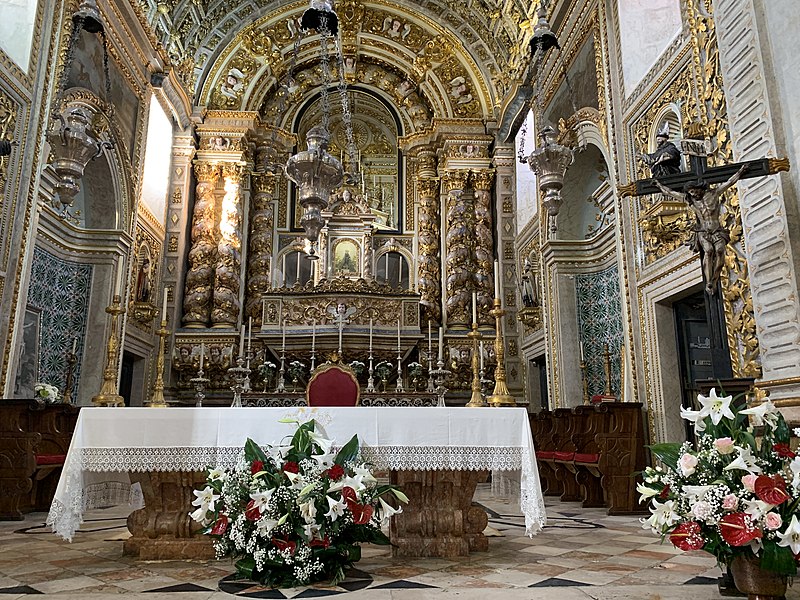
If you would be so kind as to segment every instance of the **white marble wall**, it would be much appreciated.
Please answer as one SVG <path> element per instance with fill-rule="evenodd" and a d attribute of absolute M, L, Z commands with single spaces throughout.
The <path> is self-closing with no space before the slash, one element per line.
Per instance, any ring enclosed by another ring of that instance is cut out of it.
<path fill-rule="evenodd" d="M 26 72 L 29 68 L 37 5 L 37 0 L 0 0 L 0 48 Z"/>

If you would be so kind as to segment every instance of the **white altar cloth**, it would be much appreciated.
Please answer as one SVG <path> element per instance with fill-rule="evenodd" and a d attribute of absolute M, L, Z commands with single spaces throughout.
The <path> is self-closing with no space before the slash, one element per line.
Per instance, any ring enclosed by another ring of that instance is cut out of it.
<path fill-rule="evenodd" d="M 357 433 L 364 458 L 378 469 L 399 470 L 477 470 L 510 471 L 519 474 L 521 510 L 525 517 L 526 533 L 532 536 L 545 525 L 546 516 L 527 413 L 523 408 L 431 408 L 354 407 L 284 408 L 91 408 L 81 410 L 47 521 L 55 533 L 70 541 L 80 524 L 85 510 L 117 504 L 138 504 L 126 473 L 149 471 L 201 471 L 210 466 L 232 467 L 242 455 L 244 443 L 248 437 L 262 445 L 279 443 L 296 430 L 295 424 L 278 422 L 281 418 L 315 419 L 320 432 L 340 446 Z"/>

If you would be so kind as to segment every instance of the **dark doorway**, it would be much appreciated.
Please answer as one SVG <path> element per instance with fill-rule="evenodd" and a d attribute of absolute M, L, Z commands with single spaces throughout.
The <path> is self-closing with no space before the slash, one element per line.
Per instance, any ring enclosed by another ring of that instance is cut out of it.
<path fill-rule="evenodd" d="M 548 397 L 547 374 L 546 360 L 544 355 L 541 355 L 529 360 L 529 371 L 528 384 L 531 388 L 528 395 L 532 411 L 537 412 L 540 410 L 547 410 L 549 407 Z"/>
<path fill-rule="evenodd" d="M 131 399 L 135 366 L 138 357 L 126 351 L 123 353 L 121 373 L 120 378 L 119 393 L 124 399 L 125 406 L 132 406 Z"/>

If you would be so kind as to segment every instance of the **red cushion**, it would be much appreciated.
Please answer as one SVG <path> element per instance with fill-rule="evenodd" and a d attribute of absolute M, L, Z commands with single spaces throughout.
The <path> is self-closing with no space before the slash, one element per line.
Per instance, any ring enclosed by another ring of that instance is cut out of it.
<path fill-rule="evenodd" d="M 554 458 L 554 454 L 556 454 L 552 451 L 537 451 L 536 454 L 537 458 L 544 460 L 551 460 Z"/>
<path fill-rule="evenodd" d="M 600 454 L 579 453 L 575 453 L 574 457 L 574 461 L 580 463 L 598 463 L 600 459 Z"/>
<path fill-rule="evenodd" d="M 554 454 L 554 459 L 562 461 L 571 461 L 576 454 L 573 452 L 556 451 Z"/>
<path fill-rule="evenodd" d="M 36 455 L 36 463 L 38 466 L 55 465 L 61 465 L 65 462 L 66 455 L 62 454 L 56 454 L 52 455 L 48 454 L 44 454 L 40 455 Z"/>
<path fill-rule="evenodd" d="M 358 385 L 349 373 L 344 370 L 334 367 L 318 373 L 309 385 L 307 397 L 309 406 L 356 406 L 358 393 Z"/>

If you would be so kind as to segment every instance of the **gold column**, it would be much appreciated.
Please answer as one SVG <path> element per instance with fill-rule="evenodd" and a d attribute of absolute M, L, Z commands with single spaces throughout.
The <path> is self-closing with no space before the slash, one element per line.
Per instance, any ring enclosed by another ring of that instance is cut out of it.
<path fill-rule="evenodd" d="M 197 181 L 195 202 L 191 235 L 192 245 L 188 255 L 189 267 L 186 277 L 184 297 L 184 309 L 183 324 L 189 328 L 203 328 L 208 325 L 211 311 L 212 286 L 214 274 L 213 266 L 216 258 L 217 247 L 214 232 L 216 205 L 214 189 L 219 176 L 219 165 L 197 160 L 194 164 L 194 170 Z"/>
<path fill-rule="evenodd" d="M 111 329 L 107 344 L 107 359 L 104 371 L 104 377 L 100 392 L 92 398 L 92 403 L 97 406 L 108 407 L 124 406 L 124 398 L 118 394 L 117 377 L 117 370 L 119 347 L 117 336 L 117 324 L 119 316 L 124 313 L 126 309 L 122 306 L 120 295 L 114 295 L 111 304 L 105 310 L 111 317 Z"/>
<path fill-rule="evenodd" d="M 450 170 L 445 172 L 443 180 L 447 196 L 446 231 L 445 286 L 446 297 L 445 302 L 448 328 L 455 326 L 465 328 L 469 325 L 469 307 L 473 285 L 471 267 L 472 261 L 471 234 L 469 226 L 469 209 L 463 198 L 463 192 L 469 177 L 469 172 L 461 170 Z"/>
<path fill-rule="evenodd" d="M 496 358 L 495 379 L 495 387 L 493 393 L 488 399 L 488 403 L 493 406 L 517 406 L 514 397 L 510 395 L 506 382 L 505 354 L 502 325 L 502 316 L 506 313 L 501 307 L 501 298 L 494 298 L 494 307 L 490 314 L 495 318 L 496 335 L 495 340 L 495 354 Z"/>
<path fill-rule="evenodd" d="M 476 262 L 473 274 L 478 307 L 478 319 L 480 324 L 492 324 L 492 319 L 490 314 L 494 292 L 493 269 L 494 242 L 491 213 L 491 191 L 494 179 L 494 171 L 489 169 L 472 172 L 472 180 L 475 193 L 474 203 L 475 233 L 475 249 L 474 258 Z"/>
<path fill-rule="evenodd" d="M 217 249 L 217 256 L 213 284 L 213 309 L 211 315 L 212 326 L 228 328 L 236 326 L 240 311 L 242 228 L 241 180 L 244 172 L 244 165 L 240 163 L 223 163 L 222 168 L 225 194 L 222 201 Z"/>
<path fill-rule="evenodd" d="M 251 175 L 252 189 L 254 194 L 252 204 L 252 216 L 250 224 L 247 283 L 246 315 L 252 317 L 254 325 L 260 326 L 262 322 L 261 301 L 261 294 L 269 289 L 271 282 L 271 264 L 273 245 L 274 213 L 274 194 L 277 178 L 274 173 L 255 173 Z"/>
<path fill-rule="evenodd" d="M 418 241 L 419 255 L 417 263 L 418 271 L 418 291 L 420 295 L 420 303 L 424 308 L 429 319 L 437 323 L 441 323 L 441 275 L 440 252 L 441 245 L 440 228 L 439 193 L 439 180 L 435 178 L 423 178 L 417 180 L 417 190 L 419 198 L 418 227 Z"/>

